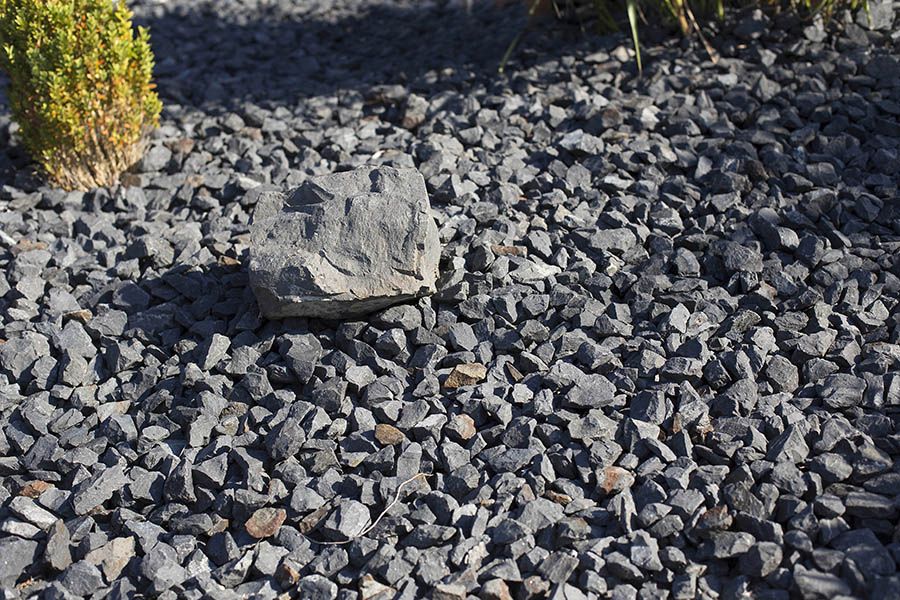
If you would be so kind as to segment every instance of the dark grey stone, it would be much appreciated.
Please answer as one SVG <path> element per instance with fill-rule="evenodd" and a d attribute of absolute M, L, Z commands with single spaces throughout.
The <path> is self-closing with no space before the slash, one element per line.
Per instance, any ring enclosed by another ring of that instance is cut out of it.
<path fill-rule="evenodd" d="M 83 560 L 71 564 L 61 575 L 60 582 L 63 587 L 73 594 L 81 597 L 93 595 L 100 588 L 104 586 L 102 575 L 99 569 L 95 566 Z"/>
<path fill-rule="evenodd" d="M 37 541 L 23 539 L 9 535 L 0 540 L 0 585 L 7 589 L 12 589 L 19 581 L 27 578 L 26 573 L 33 563 L 38 551 L 39 545 Z"/>
<path fill-rule="evenodd" d="M 279 353 L 283 356 L 289 367 L 301 383 L 305 383 L 311 378 L 316 364 L 322 356 L 322 348 L 321 344 L 312 333 L 305 335 L 285 335 L 279 347 Z"/>
<path fill-rule="evenodd" d="M 78 515 L 84 515 L 101 505 L 108 500 L 119 490 L 129 482 L 121 465 L 117 465 L 109 468 L 102 467 L 97 473 L 81 482 L 73 488 L 71 499 L 73 511 Z"/>
<path fill-rule="evenodd" d="M 140 568 L 141 574 L 149 581 L 152 593 L 160 594 L 183 582 L 189 575 L 180 564 L 175 549 L 165 543 L 158 543 L 141 559 Z"/>

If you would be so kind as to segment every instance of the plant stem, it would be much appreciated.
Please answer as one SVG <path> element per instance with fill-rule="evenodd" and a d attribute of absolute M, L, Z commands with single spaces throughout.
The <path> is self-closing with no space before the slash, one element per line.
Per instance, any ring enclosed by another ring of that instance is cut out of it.
<path fill-rule="evenodd" d="M 542 0 L 534 0 L 529 9 L 526 23 L 523 29 L 517 33 L 507 48 L 498 67 L 498 73 L 502 74 L 511 55 L 515 48 L 530 24 L 532 18 L 536 12 L 539 5 Z"/>

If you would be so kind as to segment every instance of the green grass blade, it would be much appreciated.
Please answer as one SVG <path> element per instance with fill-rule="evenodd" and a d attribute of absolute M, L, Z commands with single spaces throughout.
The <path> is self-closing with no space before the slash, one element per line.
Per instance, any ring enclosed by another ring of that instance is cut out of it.
<path fill-rule="evenodd" d="M 607 5 L 607 0 L 593 0 L 593 4 L 598 26 L 598 32 L 605 33 L 618 30 L 615 20 L 610 9 Z"/>
<path fill-rule="evenodd" d="M 642 64 L 638 33 L 638 25 L 637 21 L 638 17 L 637 0 L 627 0 L 627 12 L 633 39 L 633 43 L 635 50 L 637 63 L 639 74 L 642 74 Z"/>
<path fill-rule="evenodd" d="M 526 23 L 523 29 L 518 32 L 507 48 L 502 58 L 498 67 L 498 73 L 503 74 L 507 63 L 520 40 L 531 23 L 534 16 L 540 4 L 541 0 L 533 0 L 533 1 L 528 10 Z"/>

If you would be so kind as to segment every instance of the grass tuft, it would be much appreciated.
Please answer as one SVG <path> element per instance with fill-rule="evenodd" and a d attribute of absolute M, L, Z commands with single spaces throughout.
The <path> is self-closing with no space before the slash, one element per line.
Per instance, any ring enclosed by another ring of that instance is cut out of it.
<path fill-rule="evenodd" d="M 586 0 L 525 0 L 529 3 L 528 20 L 525 29 L 529 27 L 535 14 L 550 13 L 570 21 L 572 16 L 582 25 L 585 19 L 585 8 L 589 8 L 592 14 L 588 17 L 593 20 L 601 33 L 619 30 L 619 22 L 614 15 L 620 14 L 624 3 L 624 12 L 630 29 L 639 75 L 643 70 L 639 36 L 639 20 L 647 22 L 647 15 L 659 20 L 662 24 L 674 27 L 684 36 L 697 35 L 713 62 L 717 62 L 719 56 L 707 39 L 698 19 L 713 17 L 724 20 L 726 8 L 725 0 L 660 0 Z M 811 19 L 820 15 L 827 21 L 840 10 L 848 9 L 854 12 L 862 10 L 869 14 L 868 0 L 788 0 L 787 8 Z M 524 28 L 514 38 L 503 57 L 499 69 L 501 74 L 524 33 Z M 777 0 L 761 0 L 757 5 L 774 10 L 782 9 L 782 4 Z M 728 6 L 736 8 L 748 7 L 747 3 L 741 0 L 734 0 Z"/>
<path fill-rule="evenodd" d="M 633 44 L 635 50 L 638 70 L 642 75 L 642 62 L 638 34 L 638 15 L 637 0 L 626 0 L 627 6 L 627 13 L 632 35 Z"/>

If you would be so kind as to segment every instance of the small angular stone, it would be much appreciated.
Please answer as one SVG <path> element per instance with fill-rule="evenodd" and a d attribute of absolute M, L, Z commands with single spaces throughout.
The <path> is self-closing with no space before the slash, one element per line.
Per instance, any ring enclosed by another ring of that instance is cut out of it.
<path fill-rule="evenodd" d="M 110 499 L 114 493 L 130 483 L 124 473 L 124 469 L 119 465 L 108 468 L 103 468 L 95 475 L 78 484 L 73 490 L 71 498 L 73 509 L 78 516 L 86 514 Z"/>
<path fill-rule="evenodd" d="M 439 583 L 431 592 L 431 597 L 435 600 L 466 600 L 467 595 L 465 586 L 460 584 Z"/>
<path fill-rule="evenodd" d="M 279 347 L 279 353 L 284 357 L 287 364 L 301 383 L 306 383 L 312 376 L 316 364 L 322 356 L 322 346 L 318 339 L 312 334 L 304 335 L 285 335 Z"/>
<path fill-rule="evenodd" d="M 158 543 L 142 558 L 140 570 L 150 583 L 150 588 L 155 594 L 159 594 L 183 582 L 188 576 L 186 570 L 181 566 L 174 548 L 164 543 Z"/>
<path fill-rule="evenodd" d="M 393 588 L 377 581 L 371 574 L 365 574 L 361 579 L 359 585 L 360 600 L 392 600 L 398 592 Z"/>
<path fill-rule="evenodd" d="M 635 478 L 633 474 L 622 468 L 617 466 L 608 466 L 602 470 L 601 474 L 602 478 L 598 483 L 600 488 L 607 494 L 614 494 L 630 487 L 634 484 Z"/>
<path fill-rule="evenodd" d="M 380 423 L 376 425 L 374 434 L 377 441 L 381 444 L 387 446 L 392 446 L 402 443 L 406 438 L 404 434 L 397 428 L 388 424 Z"/>
<path fill-rule="evenodd" d="M 213 334 L 208 341 L 201 345 L 200 350 L 198 364 L 202 370 L 208 371 L 224 358 L 230 346 L 230 341 L 226 336 L 218 334 Z"/>
<path fill-rule="evenodd" d="M 548 580 L 557 584 L 566 582 L 574 571 L 578 564 L 578 559 L 571 554 L 565 551 L 558 551 L 549 555 L 541 564 L 538 569 L 539 573 Z"/>
<path fill-rule="evenodd" d="M 606 406 L 613 402 L 615 393 L 615 388 L 605 376 L 601 375 L 595 375 L 582 378 L 578 380 L 566 396 L 566 401 L 569 405 L 580 408 L 584 407 L 591 408 Z"/>
<path fill-rule="evenodd" d="M 320 575 L 314 574 L 300 578 L 297 584 L 297 590 L 300 597 L 311 600 L 335 600 L 338 596 L 338 587 L 335 583 Z"/>
<path fill-rule="evenodd" d="M 802 598 L 806 600 L 822 600 L 839 596 L 850 596 L 852 592 L 848 584 L 833 573 L 826 573 L 806 568 L 798 564 L 795 568 L 793 575 L 793 586 Z"/>
<path fill-rule="evenodd" d="M 135 537 L 119 537 L 113 539 L 106 545 L 85 555 L 85 561 L 101 568 L 104 575 L 108 582 L 117 579 L 135 554 Z"/>
<path fill-rule="evenodd" d="M 95 593 L 103 584 L 102 575 L 97 567 L 83 560 L 72 564 L 63 572 L 60 578 L 60 582 L 68 591 L 77 596 L 89 596 Z"/>
<path fill-rule="evenodd" d="M 62 520 L 57 520 L 48 532 L 48 537 L 44 552 L 45 561 L 56 571 L 64 571 L 72 562 L 72 556 L 70 546 L 70 535 L 68 529 Z"/>
<path fill-rule="evenodd" d="M 510 592 L 509 587 L 506 582 L 501 579 L 493 579 L 484 583 L 481 588 L 480 597 L 485 600 L 512 600 L 512 596 Z"/>
<path fill-rule="evenodd" d="M 57 517 L 52 513 L 43 508 L 37 504 L 31 499 L 24 496 L 16 496 L 10 502 L 8 506 L 12 512 L 21 518 L 43 530 L 50 528 L 57 521 Z"/>
<path fill-rule="evenodd" d="M 474 421 L 471 416 L 464 414 L 457 414 L 450 418 L 445 426 L 445 430 L 458 441 L 463 442 L 467 441 L 473 437 L 477 432 Z"/>
<path fill-rule="evenodd" d="M 283 509 L 267 508 L 262 508 L 255 511 L 245 523 L 245 527 L 247 531 L 253 538 L 260 539 L 270 537 L 276 534 L 286 518 L 286 511 Z"/>
<path fill-rule="evenodd" d="M 799 375 L 797 367 L 787 359 L 781 356 L 773 356 L 766 368 L 766 375 L 771 382 L 776 392 L 791 392 L 797 389 L 799 382 Z"/>
<path fill-rule="evenodd" d="M 485 366 L 479 363 L 466 363 L 468 364 L 457 365 L 448 376 L 443 385 L 447 389 L 455 389 L 465 386 L 473 385 L 483 380 L 487 374 L 487 370 Z"/>
<path fill-rule="evenodd" d="M 35 480 L 27 483 L 20 489 L 19 494 L 26 497 L 35 499 L 40 497 L 46 490 L 53 488 L 53 484 L 45 481 Z"/>
<path fill-rule="evenodd" d="M 370 523 L 371 519 L 369 509 L 360 502 L 353 500 L 343 500 L 325 521 L 323 529 L 340 539 L 353 539 L 360 535 Z"/>
<path fill-rule="evenodd" d="M 477 346 L 478 340 L 471 326 L 466 323 L 459 322 L 452 325 L 449 330 L 448 335 L 449 340 L 455 349 L 471 351 Z"/>

